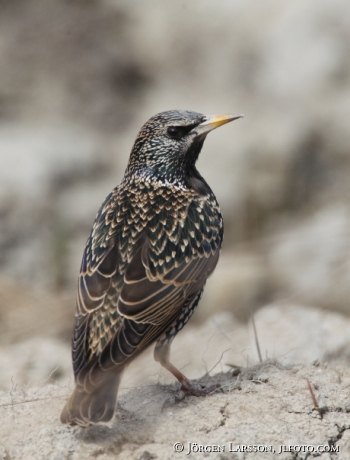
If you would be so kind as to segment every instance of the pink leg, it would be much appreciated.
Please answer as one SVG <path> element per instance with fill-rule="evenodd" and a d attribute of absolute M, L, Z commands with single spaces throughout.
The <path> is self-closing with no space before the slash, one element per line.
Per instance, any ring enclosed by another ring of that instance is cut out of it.
<path fill-rule="evenodd" d="M 165 368 L 174 375 L 177 380 L 181 383 L 181 387 L 179 392 L 173 397 L 165 401 L 163 408 L 171 406 L 175 404 L 183 399 L 187 396 L 190 395 L 199 397 L 208 395 L 221 386 L 218 384 L 213 385 L 203 388 L 195 384 L 189 379 L 172 364 L 171 364 L 169 360 L 170 350 L 170 344 L 162 345 L 157 342 L 154 353 L 155 360 L 159 362 Z"/>

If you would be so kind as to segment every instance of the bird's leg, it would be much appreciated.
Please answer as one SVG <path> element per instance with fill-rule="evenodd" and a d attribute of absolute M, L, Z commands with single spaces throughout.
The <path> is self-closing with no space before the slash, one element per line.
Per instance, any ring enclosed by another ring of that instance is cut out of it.
<path fill-rule="evenodd" d="M 165 401 L 163 408 L 173 405 L 180 401 L 189 395 L 200 397 L 201 396 L 205 396 L 217 389 L 221 386 L 217 384 L 206 387 L 202 387 L 195 384 L 189 379 L 172 364 L 169 359 L 170 353 L 170 343 L 165 343 L 157 342 L 154 352 L 154 359 L 158 362 L 165 368 L 174 375 L 181 385 L 180 390 L 173 398 L 170 398 Z"/>

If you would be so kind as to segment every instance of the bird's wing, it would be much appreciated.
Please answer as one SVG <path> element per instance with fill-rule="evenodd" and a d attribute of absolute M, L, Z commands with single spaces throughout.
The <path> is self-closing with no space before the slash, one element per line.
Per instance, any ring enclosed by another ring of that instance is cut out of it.
<path fill-rule="evenodd" d="M 103 229 L 109 217 L 103 210 L 97 219 L 85 250 L 79 280 L 76 320 L 73 338 L 73 361 L 76 376 L 81 383 L 86 373 L 93 369 L 120 369 L 166 331 L 180 314 L 184 304 L 194 298 L 203 287 L 208 276 L 213 272 L 218 259 L 222 236 L 222 231 L 215 226 L 216 216 L 211 214 L 210 209 L 203 211 L 203 219 L 199 219 L 196 210 L 197 204 L 187 206 L 182 227 L 177 224 L 171 225 L 160 212 L 136 237 L 132 232 L 123 239 L 119 236 L 125 234 L 119 230 L 113 232 L 113 225 Z M 100 347 L 97 351 L 92 352 L 90 343 Z M 114 238 L 117 232 L 120 239 Z"/>
<path fill-rule="evenodd" d="M 92 318 L 99 312 L 105 314 L 109 299 L 107 295 L 118 291 L 122 283 L 122 278 L 119 272 L 119 259 L 115 237 L 111 223 L 111 217 L 118 212 L 118 188 L 107 196 L 97 215 L 91 232 L 85 246 L 78 281 L 75 318 L 72 342 L 72 357 L 74 374 L 76 379 L 79 372 L 86 363 L 91 355 L 91 350 L 88 349 L 89 333 Z M 112 320 L 113 324 L 118 321 L 118 315 L 108 315 L 108 319 Z"/>
<path fill-rule="evenodd" d="M 85 386 L 93 380 L 92 376 L 102 370 L 119 370 L 157 339 L 168 329 L 178 316 L 184 303 L 193 299 L 203 287 L 208 276 L 214 269 L 218 259 L 219 251 L 209 255 L 185 260 L 178 264 L 174 264 L 172 269 L 167 271 L 166 276 L 157 274 L 150 259 L 149 240 L 145 241 L 135 254 L 123 277 L 123 282 L 117 303 L 117 309 L 122 320 L 119 324 L 112 338 L 106 345 L 99 356 L 89 361 L 79 374 L 77 382 Z M 96 302 L 104 295 L 101 290 L 96 296 Z M 84 287 L 88 283 L 84 279 Z M 88 373 L 90 378 L 85 379 Z"/>
<path fill-rule="evenodd" d="M 113 246 L 106 251 L 106 255 L 92 271 L 87 268 L 87 259 L 89 240 L 83 256 L 78 282 L 78 287 L 76 301 L 76 307 L 74 328 L 72 342 L 72 352 L 73 366 L 75 377 L 86 363 L 89 357 L 88 343 L 92 317 L 99 312 L 105 315 L 108 299 L 108 293 L 118 289 L 117 285 L 122 283 L 122 278 L 118 273 L 118 258 L 116 252 L 116 246 Z M 116 322 L 118 315 L 111 314 L 110 321 Z"/>

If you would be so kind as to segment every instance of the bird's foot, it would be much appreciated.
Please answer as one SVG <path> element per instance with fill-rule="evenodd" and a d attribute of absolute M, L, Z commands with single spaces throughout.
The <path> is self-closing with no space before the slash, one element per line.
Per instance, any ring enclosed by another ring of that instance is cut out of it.
<path fill-rule="evenodd" d="M 217 384 L 206 387 L 203 387 L 192 383 L 187 382 L 182 384 L 179 391 L 175 395 L 170 397 L 165 401 L 163 405 L 162 410 L 175 405 L 181 401 L 187 396 L 192 396 L 201 397 L 206 396 L 211 393 L 220 388 L 220 384 Z"/>
<path fill-rule="evenodd" d="M 197 396 L 198 397 L 205 396 L 211 393 L 217 389 L 220 388 L 220 384 L 217 384 L 206 387 L 204 386 L 194 384 L 190 381 L 190 385 L 186 382 L 181 385 L 180 391 L 184 393 L 187 395 Z"/>

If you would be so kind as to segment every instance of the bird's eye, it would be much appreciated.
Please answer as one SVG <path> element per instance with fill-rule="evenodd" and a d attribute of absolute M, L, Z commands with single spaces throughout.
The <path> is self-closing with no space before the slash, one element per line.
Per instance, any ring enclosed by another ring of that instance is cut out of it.
<path fill-rule="evenodd" d="M 170 126 L 169 128 L 168 126 L 167 132 L 168 136 L 172 139 L 176 139 L 178 140 L 182 137 L 183 133 L 183 131 L 181 127 L 177 126 Z"/>

